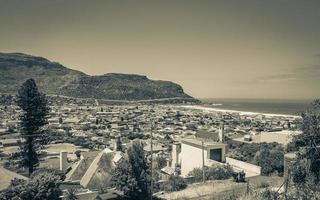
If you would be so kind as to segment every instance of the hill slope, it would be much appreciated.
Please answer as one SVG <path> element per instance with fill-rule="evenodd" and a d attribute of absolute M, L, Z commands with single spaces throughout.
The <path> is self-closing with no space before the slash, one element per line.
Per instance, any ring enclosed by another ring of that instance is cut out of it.
<path fill-rule="evenodd" d="M 83 98 L 90 98 L 116 100 L 126 100 L 130 101 L 135 100 L 145 100 L 169 98 L 177 98 L 187 99 L 191 102 L 196 100 L 185 93 L 180 85 L 167 81 L 156 81 L 148 79 L 146 76 L 125 74 L 107 74 L 99 76 L 90 76 L 81 72 L 67 68 L 58 63 L 50 61 L 44 58 L 32 56 L 20 53 L 0 53 L 0 93 L 5 93 L 16 94 L 19 87 L 26 79 L 33 78 L 35 79 L 40 90 L 47 94 L 52 94 Z"/>

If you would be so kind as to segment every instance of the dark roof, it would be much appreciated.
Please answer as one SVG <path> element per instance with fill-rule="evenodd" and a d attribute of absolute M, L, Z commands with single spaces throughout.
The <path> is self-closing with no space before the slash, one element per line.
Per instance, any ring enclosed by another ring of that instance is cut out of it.
<path fill-rule="evenodd" d="M 200 138 L 209 139 L 213 141 L 219 141 L 219 133 L 217 132 L 209 131 L 201 130 L 196 132 L 196 137 Z"/>

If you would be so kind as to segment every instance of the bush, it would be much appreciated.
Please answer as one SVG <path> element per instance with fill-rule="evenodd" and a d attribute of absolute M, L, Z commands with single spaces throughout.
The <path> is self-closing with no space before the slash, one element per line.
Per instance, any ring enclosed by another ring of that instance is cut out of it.
<path fill-rule="evenodd" d="M 223 180 L 228 179 L 232 177 L 233 171 L 230 165 L 214 165 L 210 167 L 204 167 L 205 173 L 205 180 Z M 189 172 L 188 176 L 192 176 L 196 182 L 199 182 L 203 180 L 203 169 L 201 168 L 196 168 Z"/>
<path fill-rule="evenodd" d="M 242 172 L 235 172 L 232 174 L 233 176 L 234 181 L 237 182 L 246 182 L 245 178 L 245 174 L 246 175 L 244 171 L 240 171 Z"/>
<path fill-rule="evenodd" d="M 203 170 L 200 168 L 194 168 L 193 170 L 188 173 L 188 176 L 194 177 L 194 181 L 197 182 L 201 182 L 203 179 Z M 205 173 L 205 177 L 207 177 L 206 175 Z"/>
<path fill-rule="evenodd" d="M 209 167 L 208 172 L 209 176 L 209 180 L 221 180 L 230 179 L 228 178 L 232 177 L 233 171 L 230 165 L 215 165 L 211 167 Z"/>
<path fill-rule="evenodd" d="M 165 184 L 164 186 L 164 190 L 170 192 L 174 191 L 178 191 L 186 188 L 187 187 L 187 183 L 186 182 L 182 177 L 175 175 L 171 175 L 168 180 Z"/>
<path fill-rule="evenodd" d="M 228 142 L 229 151 L 228 156 L 242 161 L 247 162 L 254 164 L 255 164 L 255 160 L 254 160 L 257 153 L 265 150 L 280 149 L 283 151 L 284 151 L 280 144 L 273 142 L 275 143 L 259 143 L 261 144 L 256 143 L 246 144 L 248 143 L 240 144 L 233 142 Z"/>
<path fill-rule="evenodd" d="M 275 191 L 269 190 L 271 189 L 266 189 L 262 191 L 255 191 L 251 193 L 244 195 L 243 196 L 238 199 L 240 200 L 278 200 L 282 199 L 279 197 L 281 197 L 279 193 Z M 289 198 L 287 199 L 291 199 L 293 198 Z"/>
<path fill-rule="evenodd" d="M 269 175 L 272 173 L 276 172 L 281 175 L 283 173 L 284 151 L 283 147 L 279 144 L 274 142 L 275 143 L 268 143 L 254 144 L 256 143 L 248 144 L 238 144 L 233 142 L 229 142 L 228 145 L 230 149 L 228 156 L 242 161 L 251 163 L 257 165 L 261 167 L 261 171 L 263 175 Z"/>
<path fill-rule="evenodd" d="M 270 186 L 271 185 L 267 182 L 262 182 L 256 187 L 261 188 L 266 188 Z"/>
<path fill-rule="evenodd" d="M 7 200 L 15 199 L 19 199 L 24 200 L 24 199 L 45 200 L 59 200 L 62 193 L 59 187 L 59 183 L 61 180 L 61 176 L 56 175 L 54 171 L 48 171 L 43 170 L 39 171 L 35 171 L 29 180 L 16 179 L 12 180 L 11 185 L 7 189 L 0 192 L 0 199 Z"/>
<path fill-rule="evenodd" d="M 282 148 L 278 148 L 270 150 L 268 149 L 263 149 L 258 152 L 255 157 L 255 163 L 261 167 L 261 171 L 262 175 L 268 175 L 274 172 L 279 172 L 277 173 L 282 174 L 284 169 L 283 162 L 284 164 L 284 152 Z"/>

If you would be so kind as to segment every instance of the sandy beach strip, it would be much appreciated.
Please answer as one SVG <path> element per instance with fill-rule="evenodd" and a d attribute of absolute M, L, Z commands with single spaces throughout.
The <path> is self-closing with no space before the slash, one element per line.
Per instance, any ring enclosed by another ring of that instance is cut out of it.
<path fill-rule="evenodd" d="M 231 113 L 238 113 L 241 115 L 247 115 L 245 116 L 254 115 L 263 115 L 267 117 L 277 117 L 294 118 L 300 118 L 300 116 L 296 115 L 279 114 L 265 113 L 250 112 L 244 111 L 231 110 L 225 109 L 212 108 L 198 105 L 181 105 L 177 107 L 179 107 L 189 109 L 193 109 L 200 110 L 208 112 L 214 112 Z"/>

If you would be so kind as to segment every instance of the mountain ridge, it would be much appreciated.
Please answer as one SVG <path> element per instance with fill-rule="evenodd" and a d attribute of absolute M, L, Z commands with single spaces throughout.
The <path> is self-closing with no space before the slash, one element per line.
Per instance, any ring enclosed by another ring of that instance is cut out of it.
<path fill-rule="evenodd" d="M 51 95 L 61 95 L 80 98 L 91 98 L 109 100 L 113 100 L 136 101 L 143 100 L 179 98 L 193 102 L 197 100 L 183 92 L 183 88 L 179 85 L 170 81 L 156 80 L 150 80 L 147 76 L 138 74 L 108 73 L 101 75 L 97 75 L 91 76 L 80 71 L 68 68 L 57 62 L 53 62 L 43 57 L 30 55 L 22 53 L 0 53 L 0 74 L 2 78 L 0 80 L 0 93 L 4 93 L 15 94 L 23 82 L 30 78 L 34 78 L 40 90 L 45 93 Z"/>

